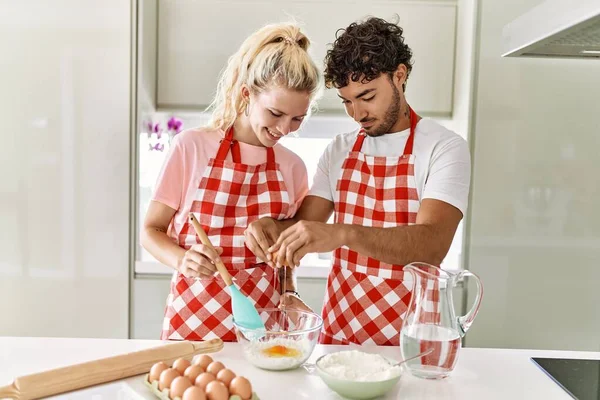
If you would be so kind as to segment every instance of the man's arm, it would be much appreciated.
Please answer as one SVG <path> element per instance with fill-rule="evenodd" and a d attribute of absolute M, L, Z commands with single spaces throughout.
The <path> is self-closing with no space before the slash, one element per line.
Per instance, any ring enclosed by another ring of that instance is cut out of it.
<path fill-rule="evenodd" d="M 277 241 L 268 251 L 272 252 L 277 251 L 278 257 L 276 261 L 280 266 L 286 261 L 292 265 L 298 265 L 300 260 L 305 254 L 313 252 L 328 252 L 344 245 L 359 253 L 391 264 L 402 265 L 417 261 L 425 262 L 435 265 L 439 265 L 448 251 L 459 223 L 462 218 L 462 212 L 450 204 L 438 200 L 424 199 L 420 207 L 415 225 L 385 228 L 366 227 L 346 224 L 326 224 L 321 221 L 300 221 L 282 232 Z"/>
<path fill-rule="evenodd" d="M 293 219 L 294 223 L 300 221 L 300 220 L 311 221 L 327 222 L 331 216 L 334 210 L 334 203 L 331 201 L 321 197 L 312 195 L 309 195 L 304 198 L 300 208 Z"/>
<path fill-rule="evenodd" d="M 343 233 L 345 245 L 351 249 L 361 254 L 390 264 L 403 265 L 413 262 L 421 261 L 440 266 L 449 249 L 462 216 L 461 211 L 449 204 L 438 200 L 430 199 L 424 199 L 418 212 L 415 225 L 387 228 L 364 227 L 357 225 L 343 225 L 341 229 Z"/>

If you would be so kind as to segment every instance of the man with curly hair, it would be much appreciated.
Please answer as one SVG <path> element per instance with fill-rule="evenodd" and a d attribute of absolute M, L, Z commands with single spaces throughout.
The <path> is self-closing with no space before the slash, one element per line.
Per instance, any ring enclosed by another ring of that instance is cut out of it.
<path fill-rule="evenodd" d="M 329 275 L 323 311 L 324 328 L 319 341 L 327 344 L 370 343 L 381 345 L 398 345 L 402 320 L 406 315 L 412 285 L 402 266 L 417 261 L 439 266 L 448 252 L 458 225 L 466 211 L 470 180 L 470 155 L 466 140 L 430 119 L 420 117 L 410 106 L 404 92 L 412 69 L 412 51 L 404 41 L 402 27 L 378 18 L 370 18 L 339 31 L 336 39 L 326 56 L 325 80 L 328 87 L 336 89 L 348 115 L 361 125 L 356 131 L 336 136 L 321 157 L 311 190 L 293 220 L 279 221 L 263 219 L 250 226 L 247 233 L 268 254 L 277 254 L 269 263 L 277 268 L 286 263 L 296 266 L 306 253 L 334 251 L 332 267 Z M 333 224 L 326 223 L 333 212 L 336 218 Z"/>

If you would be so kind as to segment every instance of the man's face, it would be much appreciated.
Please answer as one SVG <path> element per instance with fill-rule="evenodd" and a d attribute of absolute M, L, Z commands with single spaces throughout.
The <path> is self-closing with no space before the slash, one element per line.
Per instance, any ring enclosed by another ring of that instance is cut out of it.
<path fill-rule="evenodd" d="M 397 75 L 391 77 L 387 74 L 383 74 L 367 83 L 355 82 L 350 80 L 347 86 L 338 89 L 338 95 L 342 100 L 348 115 L 361 125 L 367 135 L 375 137 L 393 132 L 394 127 L 399 119 L 401 107 L 404 97 L 401 87 L 403 80 L 401 76 L 399 80 Z"/>

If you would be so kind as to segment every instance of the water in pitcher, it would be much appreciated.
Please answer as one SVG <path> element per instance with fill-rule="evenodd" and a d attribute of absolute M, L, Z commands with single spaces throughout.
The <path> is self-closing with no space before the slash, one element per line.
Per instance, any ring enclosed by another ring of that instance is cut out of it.
<path fill-rule="evenodd" d="M 446 377 L 453 369 L 458 357 L 459 351 L 461 347 L 461 339 L 458 332 L 449 328 L 432 324 L 417 324 L 402 330 L 401 335 L 401 349 L 403 358 L 408 358 L 431 349 L 434 349 L 429 354 L 419 359 L 412 360 L 406 363 L 413 374 L 422 378 L 437 379 Z"/>

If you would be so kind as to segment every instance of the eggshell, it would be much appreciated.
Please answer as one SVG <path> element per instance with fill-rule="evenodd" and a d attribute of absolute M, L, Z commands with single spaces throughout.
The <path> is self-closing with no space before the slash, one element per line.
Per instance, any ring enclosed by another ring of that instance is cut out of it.
<path fill-rule="evenodd" d="M 236 376 L 234 372 L 229 369 L 224 369 L 220 370 L 217 374 L 217 379 L 225 384 L 228 388 L 231 382 Z"/>
<path fill-rule="evenodd" d="M 214 361 L 206 368 L 206 372 L 212 373 L 212 374 L 216 376 L 220 370 L 224 369 L 225 368 L 224 364 L 218 361 Z"/>
<path fill-rule="evenodd" d="M 208 400 L 229 400 L 229 392 L 226 386 L 222 382 L 218 381 L 212 381 L 207 385 L 206 389 L 206 393 Z"/>
<path fill-rule="evenodd" d="M 210 364 L 213 362 L 213 358 L 208 355 L 205 354 L 201 355 L 196 359 L 194 363 L 196 365 L 200 365 L 205 371 L 209 364 Z"/>
<path fill-rule="evenodd" d="M 172 368 L 168 368 L 161 372 L 159 379 L 159 390 L 162 390 L 161 391 L 166 388 L 170 388 L 170 386 L 172 382 L 175 378 L 179 377 L 180 375 L 177 370 L 176 370 Z"/>
<path fill-rule="evenodd" d="M 149 382 L 153 382 L 159 380 L 160 375 L 164 370 L 169 368 L 168 365 L 161 361 L 162 362 L 155 363 L 151 368 L 149 374 Z"/>
<path fill-rule="evenodd" d="M 230 384 L 229 389 L 231 394 L 240 396 L 242 399 L 247 400 L 252 397 L 252 387 L 249 381 L 245 377 L 239 376 L 233 379 Z"/>
<path fill-rule="evenodd" d="M 180 376 L 175 378 L 172 382 L 170 386 L 169 392 L 169 396 L 172 400 L 177 397 L 182 397 L 184 392 L 193 385 L 189 378 L 182 376 Z"/>
<path fill-rule="evenodd" d="M 208 383 L 213 381 L 217 378 L 212 374 L 207 372 L 201 374 L 197 377 L 195 381 L 195 385 L 205 390 Z"/>
<path fill-rule="evenodd" d="M 182 400 L 206 400 L 206 395 L 204 390 L 197 386 L 192 386 L 187 389 L 186 390 L 183 395 Z"/>
<path fill-rule="evenodd" d="M 183 375 L 186 369 L 191 365 L 190 361 L 183 358 L 178 358 L 180 359 L 175 360 L 173 364 L 172 368 L 176 369 L 181 375 Z"/>
<path fill-rule="evenodd" d="M 194 382 L 198 375 L 199 375 L 204 372 L 204 370 L 201 366 L 197 365 L 191 365 L 185 370 L 183 375 L 187 377 L 192 381 L 190 382 Z"/>
<path fill-rule="evenodd" d="M 275 262 L 277 259 L 278 255 L 278 251 L 276 251 L 271 253 L 271 260 Z M 281 265 L 285 267 L 289 267 L 289 262 L 288 264 L 287 259 L 284 259 L 283 263 Z"/>

